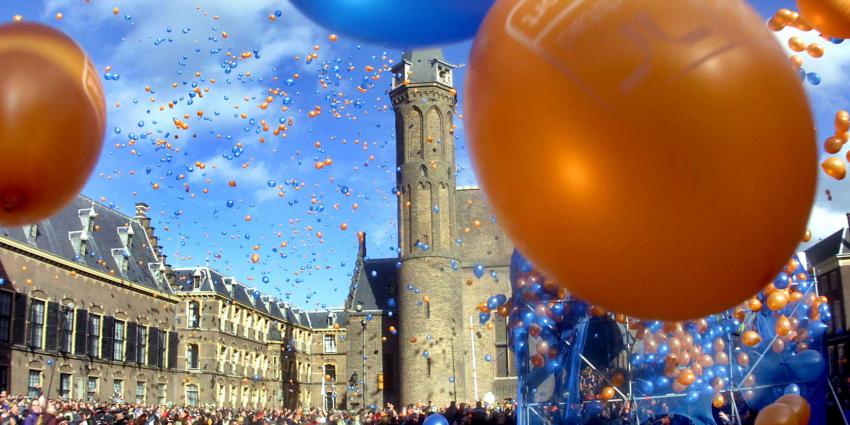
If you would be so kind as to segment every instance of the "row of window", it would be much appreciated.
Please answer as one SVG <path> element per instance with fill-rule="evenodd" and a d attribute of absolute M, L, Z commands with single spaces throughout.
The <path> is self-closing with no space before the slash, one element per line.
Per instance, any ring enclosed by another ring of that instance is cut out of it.
<path fill-rule="evenodd" d="M 33 298 L 27 303 L 27 295 L 0 291 L 0 342 L 10 342 L 28 347 L 29 349 L 72 354 L 113 361 L 132 362 L 157 367 L 175 368 L 178 333 L 117 319 L 110 316 L 62 306 L 58 303 Z"/>
<path fill-rule="evenodd" d="M 83 386 L 82 377 L 78 383 L 78 394 L 74 395 L 73 384 L 73 375 L 70 374 L 60 373 L 59 378 L 59 396 L 64 400 L 68 400 L 74 398 L 80 398 L 84 395 L 79 393 Z M 44 373 L 40 370 L 29 370 L 28 381 L 28 395 L 34 398 L 39 396 L 43 387 Z M 98 401 L 99 397 L 101 378 L 97 377 L 89 376 L 85 378 L 85 398 L 90 401 Z M 147 381 L 136 381 L 135 386 L 134 399 L 135 403 L 142 404 L 147 402 Z M 111 398 L 128 401 L 125 395 L 125 383 L 123 379 L 112 379 L 112 393 Z M 157 404 L 165 404 L 167 400 L 167 385 L 160 382 L 157 386 Z M 195 394 L 197 394 L 197 387 L 195 387 Z"/>

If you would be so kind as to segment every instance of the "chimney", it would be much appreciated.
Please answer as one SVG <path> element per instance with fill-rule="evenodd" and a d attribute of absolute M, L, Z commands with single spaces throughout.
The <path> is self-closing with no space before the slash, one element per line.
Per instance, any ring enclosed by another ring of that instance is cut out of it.
<path fill-rule="evenodd" d="M 151 226 L 151 220 L 148 216 L 148 212 L 150 211 L 150 207 L 145 202 L 137 202 L 135 205 L 135 218 L 143 228 L 151 245 L 151 249 L 158 255 L 158 239 L 155 235 L 155 228 Z"/>
<path fill-rule="evenodd" d="M 361 231 L 357 233 L 358 242 L 359 242 L 358 256 L 362 258 L 366 258 L 366 233 L 362 231 Z"/>
<path fill-rule="evenodd" d="M 849 228 L 850 226 L 850 212 L 846 213 L 846 214 L 848 225 Z"/>

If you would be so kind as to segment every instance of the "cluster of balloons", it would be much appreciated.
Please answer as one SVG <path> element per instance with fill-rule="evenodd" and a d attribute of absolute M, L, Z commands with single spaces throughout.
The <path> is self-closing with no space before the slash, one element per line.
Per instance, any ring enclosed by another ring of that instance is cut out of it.
<path fill-rule="evenodd" d="M 826 139 L 824 143 L 824 151 L 829 154 L 838 154 L 850 138 L 850 113 L 844 110 L 841 110 L 836 113 L 834 121 L 834 134 Z M 828 157 L 822 162 L 821 166 L 825 173 L 836 180 L 843 180 L 846 175 L 846 171 L 845 162 L 839 158 L 835 157 Z M 850 162 L 850 151 L 847 155 Z"/>
<path fill-rule="evenodd" d="M 542 274 L 517 252 L 511 266 L 512 297 L 510 311 L 511 344 L 520 367 L 520 410 L 532 402 L 555 406 L 564 403 L 569 407 L 564 411 L 555 409 L 549 412 L 554 423 L 585 423 L 576 419 L 596 415 L 612 400 L 627 404 L 644 421 L 658 414 L 680 414 L 698 421 L 711 417 L 711 408 L 724 409 L 734 396 L 759 410 L 784 394 L 817 398 L 813 391 L 825 374 L 825 362 L 821 352 L 826 323 L 830 318 L 826 297 L 815 296 L 815 286 L 798 260 L 792 259 L 778 276 L 759 293 L 740 305 L 722 313 L 688 321 L 669 321 L 641 320 L 592 306 L 574 297 Z M 576 377 L 585 366 L 581 356 L 601 345 L 613 347 L 602 359 L 611 363 L 589 365 L 602 383 L 590 385 Z M 595 322 L 611 324 L 619 329 L 612 341 L 597 339 L 591 345 L 590 338 L 599 338 L 589 325 Z M 621 354 L 625 349 L 630 367 L 610 367 Z M 576 397 L 588 391 L 595 395 L 591 403 Z M 778 425 L 786 422 L 762 422 Z"/>
<path fill-rule="evenodd" d="M 81 190 L 99 159 L 106 123 L 104 94 L 97 70 L 83 50 L 65 34 L 48 26 L 32 23 L 14 22 L 0 26 L 0 66 L 3 70 L 3 77 L 0 81 L 0 158 L 8 159 L 0 170 L 0 226 L 15 226 L 34 223 L 51 216 L 74 198 Z"/>
<path fill-rule="evenodd" d="M 817 153 L 812 117 L 802 85 L 784 53 L 759 16 L 742 0 L 665 2 L 600 0 L 591 2 L 554 2 L 538 9 L 525 2 L 505 1 L 495 3 L 475 39 L 466 80 L 465 116 L 474 167 L 499 220 L 517 247 L 558 283 L 588 302 L 638 318 L 684 320 L 726 310 L 751 296 L 773 277 L 793 251 L 805 230 L 816 187 Z M 511 102 L 492 102 L 492 92 L 510 93 Z M 546 82 L 516 90 L 516 80 Z M 536 219 L 528 221 L 528 207 L 534 205 Z M 505 126 L 504 122 L 523 122 L 522 126 Z M 772 140 L 767 150 L 761 140 Z"/>

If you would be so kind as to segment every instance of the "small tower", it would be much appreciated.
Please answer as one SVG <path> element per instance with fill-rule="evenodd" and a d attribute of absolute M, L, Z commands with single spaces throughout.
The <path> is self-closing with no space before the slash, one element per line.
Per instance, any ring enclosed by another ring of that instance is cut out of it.
<path fill-rule="evenodd" d="M 460 275 L 455 270 L 460 268 L 459 249 L 457 245 L 455 159 L 453 116 L 457 101 L 452 79 L 453 66 L 445 61 L 439 48 L 405 52 L 402 61 L 393 68 L 394 77 L 390 97 L 395 112 L 397 145 L 397 181 L 399 216 L 399 241 L 401 265 L 398 282 L 400 350 L 399 372 L 402 404 L 431 401 L 439 405 L 464 397 L 465 384 L 463 358 L 464 325 L 460 313 L 462 292 Z"/>

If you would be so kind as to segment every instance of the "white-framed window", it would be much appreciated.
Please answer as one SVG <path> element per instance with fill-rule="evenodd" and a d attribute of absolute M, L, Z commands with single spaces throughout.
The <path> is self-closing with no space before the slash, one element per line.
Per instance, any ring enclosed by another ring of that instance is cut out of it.
<path fill-rule="evenodd" d="M 114 379 L 113 384 L 113 397 L 123 400 L 124 396 L 124 381 L 121 379 Z"/>
<path fill-rule="evenodd" d="M 33 349 L 42 349 L 44 346 L 44 335 L 45 313 L 45 305 L 44 301 L 33 299 L 30 308 L 30 332 L 29 347 Z"/>
<path fill-rule="evenodd" d="M 91 314 L 90 313 L 88 321 L 88 353 L 90 357 L 99 357 L 100 353 L 100 341 L 101 319 L 101 315 Z"/>
<path fill-rule="evenodd" d="M 146 397 L 146 381 L 136 381 L 135 402 L 138 404 L 144 404 Z"/>
<path fill-rule="evenodd" d="M 73 336 L 75 312 L 73 308 L 63 307 L 61 319 L 62 320 L 61 331 L 62 331 L 60 345 L 60 351 L 63 353 L 71 353 L 73 348 Z"/>
<path fill-rule="evenodd" d="M 124 344 L 125 322 L 116 320 L 114 323 L 113 348 L 113 360 L 118 361 L 124 361 Z"/>
<path fill-rule="evenodd" d="M 64 400 L 69 400 L 71 396 L 71 389 L 72 375 L 61 373 L 59 380 L 59 393 L 60 397 Z"/>
<path fill-rule="evenodd" d="M 324 353 L 337 353 L 336 335 L 332 334 L 324 334 Z"/>
<path fill-rule="evenodd" d="M 99 381 L 97 377 L 88 377 L 87 384 L 87 397 L 89 401 L 97 401 L 98 393 L 98 385 Z"/>
<path fill-rule="evenodd" d="M 200 324 L 201 310 L 200 302 L 196 301 L 190 301 L 188 304 L 187 318 L 188 323 L 188 327 L 194 329 L 200 328 Z"/>
<path fill-rule="evenodd" d="M 158 392 L 157 396 L 158 394 L 157 404 L 162 405 L 166 404 L 167 400 L 167 385 L 163 383 L 159 383 L 158 385 L 157 383 Z"/>
<path fill-rule="evenodd" d="M 39 397 L 41 393 L 42 379 L 42 372 L 39 370 L 29 370 L 28 381 L 28 396 L 31 398 L 35 398 Z"/>
<path fill-rule="evenodd" d="M 140 364 L 146 363 L 147 359 L 147 354 L 148 328 L 144 326 L 139 325 L 137 329 L 137 345 L 136 362 Z"/>
<path fill-rule="evenodd" d="M 198 369 L 199 365 L 199 348 L 197 344 L 187 344 L 186 359 L 186 365 L 187 369 L 192 369 L 190 370 Z"/>
<path fill-rule="evenodd" d="M 199 403 L 199 397 L 198 386 L 194 384 L 190 384 L 186 386 L 186 402 L 188 406 L 197 406 Z"/>

